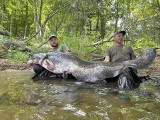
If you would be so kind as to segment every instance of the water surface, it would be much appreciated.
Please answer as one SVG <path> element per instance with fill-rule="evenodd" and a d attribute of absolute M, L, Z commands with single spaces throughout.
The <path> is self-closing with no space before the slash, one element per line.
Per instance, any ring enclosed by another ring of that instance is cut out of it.
<path fill-rule="evenodd" d="M 77 82 L 73 80 L 63 80 L 59 79 L 49 80 L 44 80 L 33 82 L 31 78 L 34 74 L 29 71 L 0 71 L 0 116 L 1 120 L 160 120 L 160 77 L 156 77 L 141 84 L 139 88 L 132 91 L 119 91 L 115 88 L 96 85 L 89 85 L 91 84 L 85 86 L 81 85 L 77 85 Z"/>

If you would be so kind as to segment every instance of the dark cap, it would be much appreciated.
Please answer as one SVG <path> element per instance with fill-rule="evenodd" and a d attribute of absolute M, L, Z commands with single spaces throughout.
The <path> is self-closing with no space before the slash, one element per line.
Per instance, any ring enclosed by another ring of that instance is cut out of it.
<path fill-rule="evenodd" d="M 50 38 L 56 38 L 58 37 L 54 34 L 52 35 L 48 38 L 48 41 L 52 39 Z"/>
<path fill-rule="evenodd" d="M 116 32 L 115 31 L 114 36 L 120 33 L 122 33 L 124 37 L 126 33 L 125 31 L 118 31 L 120 32 Z"/>

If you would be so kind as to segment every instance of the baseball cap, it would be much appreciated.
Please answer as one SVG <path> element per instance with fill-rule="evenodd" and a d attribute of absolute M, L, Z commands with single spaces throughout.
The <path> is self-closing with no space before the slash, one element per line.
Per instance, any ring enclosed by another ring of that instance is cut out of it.
<path fill-rule="evenodd" d="M 48 38 L 48 41 L 52 39 L 50 38 L 56 38 L 58 37 L 54 34 L 52 35 Z"/>
<path fill-rule="evenodd" d="M 120 33 L 124 34 L 123 35 L 123 36 L 127 33 L 124 31 L 117 31 L 119 32 L 115 32 L 114 35 L 114 36 Z"/>

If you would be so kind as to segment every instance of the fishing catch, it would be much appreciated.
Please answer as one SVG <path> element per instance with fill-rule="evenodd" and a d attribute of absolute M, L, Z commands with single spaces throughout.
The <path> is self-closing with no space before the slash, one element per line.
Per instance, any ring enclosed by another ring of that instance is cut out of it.
<path fill-rule="evenodd" d="M 156 50 L 155 48 L 152 48 L 145 50 L 141 55 L 134 60 L 130 60 L 119 63 L 107 63 L 103 61 L 87 61 L 82 59 L 75 55 L 68 53 L 57 52 L 53 52 L 39 53 L 31 55 L 29 59 L 32 60 L 36 60 L 38 65 L 40 65 L 47 70 L 55 74 L 65 73 L 70 74 L 71 74 L 78 80 L 88 82 L 94 82 L 117 76 L 122 72 L 125 68 L 130 67 L 134 69 L 142 69 L 147 67 L 154 61 L 156 54 Z"/>

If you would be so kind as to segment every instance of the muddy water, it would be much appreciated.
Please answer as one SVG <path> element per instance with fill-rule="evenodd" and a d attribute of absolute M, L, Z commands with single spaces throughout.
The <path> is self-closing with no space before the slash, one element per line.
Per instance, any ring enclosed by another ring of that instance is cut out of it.
<path fill-rule="evenodd" d="M 124 91 L 119 91 L 115 88 L 93 85 L 89 85 L 86 87 L 81 86 L 76 82 L 72 80 L 64 80 L 58 79 L 41 81 L 33 82 L 31 79 L 34 73 L 27 71 L 1 71 L 0 74 L 0 119 L 3 120 L 160 120 L 160 77 L 156 77 L 141 84 L 140 88 L 135 90 L 126 92 Z"/>

